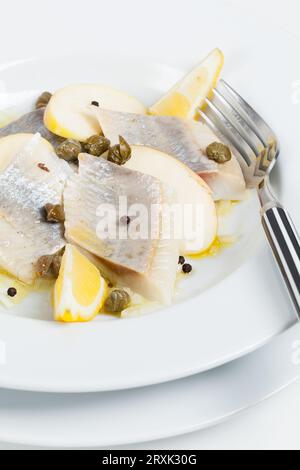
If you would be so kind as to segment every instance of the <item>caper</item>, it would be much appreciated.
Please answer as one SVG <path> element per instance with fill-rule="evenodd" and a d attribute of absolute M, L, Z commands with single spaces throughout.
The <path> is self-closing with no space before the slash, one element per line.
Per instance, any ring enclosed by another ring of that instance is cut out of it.
<path fill-rule="evenodd" d="M 51 267 L 53 259 L 53 255 L 46 255 L 39 258 L 36 264 L 36 272 L 38 277 L 42 278 L 46 278 L 48 279 L 54 277 L 52 274 Z"/>
<path fill-rule="evenodd" d="M 118 289 L 113 291 L 112 291 L 105 303 L 105 308 L 107 312 L 114 313 L 119 313 L 128 308 L 131 302 L 131 298 L 127 292 L 123 290 Z"/>
<path fill-rule="evenodd" d="M 58 204 L 56 205 L 48 203 L 44 208 L 46 221 L 52 223 L 60 223 L 65 221 L 65 217 L 64 210 L 63 206 Z"/>
<path fill-rule="evenodd" d="M 63 255 L 65 248 L 52 255 L 47 255 L 40 257 L 36 264 L 36 272 L 38 277 L 46 279 L 58 279 L 59 274 Z"/>
<path fill-rule="evenodd" d="M 50 100 L 52 96 L 52 94 L 51 93 L 46 91 L 47 92 L 42 93 L 37 100 L 35 106 L 36 109 L 38 109 L 46 107 Z"/>
<path fill-rule="evenodd" d="M 64 253 L 65 249 L 63 249 L 61 250 L 55 254 L 53 256 L 51 268 L 54 278 L 56 279 L 58 278 L 61 266 L 62 260 Z"/>
<path fill-rule="evenodd" d="M 131 154 L 132 154 L 131 148 L 124 138 L 121 136 L 119 136 L 119 144 L 114 146 L 110 148 L 108 156 L 108 161 L 112 162 L 118 165 L 123 165 L 131 158 Z"/>
<path fill-rule="evenodd" d="M 56 154 L 57 154 L 59 158 L 63 159 L 69 162 L 77 160 L 79 155 L 82 151 L 82 146 L 80 142 L 72 139 L 68 139 L 64 141 L 56 148 Z"/>
<path fill-rule="evenodd" d="M 206 150 L 206 154 L 209 159 L 214 161 L 219 164 L 223 164 L 231 160 L 232 156 L 231 151 L 229 147 L 223 144 L 218 142 L 214 142 L 208 146 Z"/>
<path fill-rule="evenodd" d="M 119 136 L 120 153 L 122 157 L 125 161 L 125 164 L 131 157 L 132 153 L 130 145 L 127 142 L 122 136 Z"/>
<path fill-rule="evenodd" d="M 104 136 L 98 135 L 94 135 L 89 138 L 84 145 L 84 148 L 86 152 L 94 156 L 98 157 L 102 155 L 107 151 L 109 150 L 111 142 L 106 138 Z"/>
<path fill-rule="evenodd" d="M 122 165 L 123 164 L 123 160 L 120 154 L 120 146 L 118 145 L 114 145 L 116 146 L 112 146 L 109 150 L 108 157 L 108 161 L 109 161 L 118 165 Z"/>

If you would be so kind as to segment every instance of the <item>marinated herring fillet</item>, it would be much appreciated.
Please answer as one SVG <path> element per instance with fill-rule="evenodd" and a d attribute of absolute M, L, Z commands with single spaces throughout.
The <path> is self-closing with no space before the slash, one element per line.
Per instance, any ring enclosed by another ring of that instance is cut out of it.
<path fill-rule="evenodd" d="M 130 145 L 145 145 L 156 149 L 175 157 L 184 163 L 197 173 L 207 173 L 216 172 L 218 168 L 216 163 L 208 159 L 205 154 L 206 146 L 207 142 L 211 143 L 214 136 L 210 129 L 197 121 L 182 119 L 174 117 L 141 115 L 113 111 L 109 111 L 99 108 L 95 108 L 94 112 L 97 116 L 104 135 L 113 143 L 118 142 L 118 136 L 121 135 Z"/>
<path fill-rule="evenodd" d="M 8 136 L 13 134 L 26 133 L 34 134 L 38 133 L 45 139 L 55 147 L 61 143 L 64 139 L 54 134 L 47 129 L 44 124 L 44 115 L 46 109 L 43 108 L 30 112 L 19 118 L 19 119 L 0 129 L 0 138 Z"/>
<path fill-rule="evenodd" d="M 155 178 L 111 163 L 101 158 L 97 158 L 83 153 L 79 158 L 79 173 L 74 175 L 67 183 L 64 195 L 66 237 L 69 242 L 77 245 L 95 256 L 104 274 L 111 280 L 121 285 L 129 287 L 136 292 L 151 300 L 156 300 L 167 304 L 171 302 L 174 290 L 179 252 L 179 241 L 165 237 L 166 229 L 163 205 L 174 202 L 174 193 Z M 131 218 L 130 211 L 134 204 L 142 204 L 148 215 L 152 212 L 151 235 L 143 238 L 137 236 L 139 228 Z M 114 234 L 110 237 L 101 236 L 107 227 L 99 234 L 100 211 L 108 205 L 115 210 L 113 216 L 117 229 L 125 232 L 124 238 Z M 126 217 L 119 208 L 120 197 L 127 199 L 128 214 Z M 128 237 L 126 231 L 130 231 Z"/>
<path fill-rule="evenodd" d="M 0 267 L 25 283 L 31 284 L 36 277 L 35 264 L 41 256 L 54 254 L 65 246 L 65 241 L 63 235 L 63 230 L 60 224 L 50 224 L 45 222 L 42 209 L 47 203 L 56 204 L 61 204 L 64 185 L 71 171 L 66 163 L 62 161 L 45 146 L 40 145 L 41 138 L 38 133 L 30 141 L 15 157 L 11 163 L 0 175 Z"/>
<path fill-rule="evenodd" d="M 104 135 L 113 143 L 117 143 L 120 134 L 131 145 L 142 145 L 154 148 L 175 157 L 207 181 L 212 190 L 215 200 L 224 199 L 238 200 L 244 197 L 246 186 L 241 168 L 233 151 L 231 160 L 223 164 L 218 164 L 207 157 L 206 150 L 209 145 L 214 142 L 219 142 L 219 138 L 203 123 L 193 120 L 182 119 L 174 117 L 141 115 L 110 111 L 95 107 L 93 111 L 97 116 Z"/>

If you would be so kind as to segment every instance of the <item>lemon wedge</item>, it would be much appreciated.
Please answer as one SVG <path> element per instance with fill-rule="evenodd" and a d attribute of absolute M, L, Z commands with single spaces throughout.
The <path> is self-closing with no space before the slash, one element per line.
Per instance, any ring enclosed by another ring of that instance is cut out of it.
<path fill-rule="evenodd" d="M 203 106 L 205 100 L 209 95 L 217 82 L 224 64 L 224 56 L 220 49 L 215 49 L 209 54 L 207 58 L 188 74 L 179 82 L 165 95 L 149 109 L 150 113 L 154 115 L 163 115 L 191 119 L 195 118 L 197 108 Z"/>
<path fill-rule="evenodd" d="M 87 322 L 96 317 L 103 305 L 107 297 L 108 289 L 106 282 L 102 277 L 99 271 L 78 249 L 71 245 L 67 245 L 63 258 L 59 276 L 56 282 L 54 292 L 54 298 L 55 320 L 63 322 Z"/>

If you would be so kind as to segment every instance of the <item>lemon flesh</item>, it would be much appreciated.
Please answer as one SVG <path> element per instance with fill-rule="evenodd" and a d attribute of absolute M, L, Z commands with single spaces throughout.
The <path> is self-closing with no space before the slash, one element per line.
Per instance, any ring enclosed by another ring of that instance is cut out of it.
<path fill-rule="evenodd" d="M 71 245 L 67 245 L 65 253 L 63 257 L 60 273 L 55 285 L 54 296 L 54 300 L 55 320 L 65 322 L 84 322 L 91 321 L 98 314 L 104 303 L 107 297 L 108 289 L 106 282 L 102 277 L 99 270 L 76 248 Z"/>
<path fill-rule="evenodd" d="M 192 119 L 195 118 L 197 108 L 203 106 L 205 100 L 210 94 L 217 82 L 224 64 L 224 56 L 220 49 L 215 49 L 208 55 L 206 59 L 195 68 L 171 89 L 171 90 L 149 109 L 150 113 L 156 115 L 161 115 Z"/>

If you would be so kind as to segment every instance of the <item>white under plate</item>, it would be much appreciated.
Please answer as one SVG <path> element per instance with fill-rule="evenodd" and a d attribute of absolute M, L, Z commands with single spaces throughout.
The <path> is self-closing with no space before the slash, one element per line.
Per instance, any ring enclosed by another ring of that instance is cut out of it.
<path fill-rule="evenodd" d="M 194 262 L 194 273 L 180 285 L 178 300 L 173 307 L 141 318 L 109 321 L 105 318 L 86 325 L 63 325 L 52 322 L 49 299 L 42 295 L 31 296 L 15 309 L 0 312 L 0 344 L 6 353 L 6 359 L 0 367 L 0 386 L 26 390 L 57 392 L 76 392 L 114 390 L 158 383 L 194 374 L 218 366 L 255 349 L 293 323 L 295 318 L 261 231 L 257 199 L 252 195 L 247 201 L 235 209 L 228 225 L 237 238 L 233 246 L 223 251 L 218 257 Z M 132 40 L 134 31 L 126 28 L 125 42 L 130 48 L 131 59 L 122 58 L 109 50 L 116 50 L 116 35 L 111 33 L 109 44 L 99 37 L 97 54 L 75 55 L 71 58 L 34 59 L 14 62 L 1 66 L 0 87 L 0 109 L 17 106 L 27 108 L 40 91 L 51 90 L 72 82 L 100 82 L 123 89 L 149 104 L 159 96 L 214 46 L 218 45 L 224 49 L 227 62 L 223 76 L 246 97 L 266 118 L 277 131 L 282 141 L 284 166 L 277 175 L 277 187 L 291 211 L 296 223 L 300 224 L 298 201 L 300 196 L 298 158 L 299 137 L 296 124 L 299 120 L 299 107 L 293 105 L 291 93 L 293 79 L 300 77 L 300 62 L 293 59 L 299 56 L 298 46 L 286 35 L 276 30 L 267 34 L 265 25 L 261 28 L 227 4 L 213 1 L 206 9 L 207 18 L 227 18 L 212 30 L 210 23 L 196 15 L 189 15 L 189 30 L 184 26 L 177 34 L 172 46 L 178 58 L 153 61 L 141 49 L 142 42 Z M 187 31 L 196 31 L 201 23 L 201 38 L 196 49 L 189 44 Z M 53 41 L 43 41 L 43 49 L 37 44 L 37 49 L 44 57 L 47 52 L 53 56 Z M 78 12 L 72 23 L 79 21 Z M 79 38 L 84 42 L 86 37 L 82 33 Z M 275 73 L 274 64 L 280 64 Z M 177 9 L 172 15 L 181 14 Z"/>
<path fill-rule="evenodd" d="M 262 401 L 294 382 L 300 376 L 299 345 L 300 323 L 287 332 L 252 354 L 214 370 L 188 378 L 165 384 L 125 391 L 88 394 L 45 394 L 4 390 L 0 391 L 0 440 L 5 442 L 36 446 L 62 448 L 110 447 L 160 439 L 191 432 L 213 426 Z"/>

